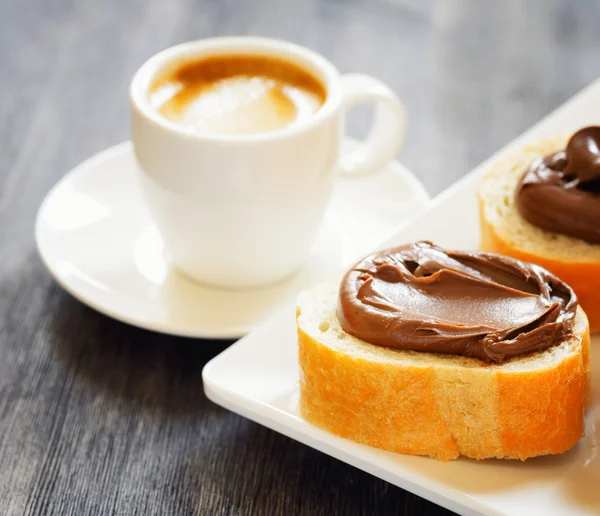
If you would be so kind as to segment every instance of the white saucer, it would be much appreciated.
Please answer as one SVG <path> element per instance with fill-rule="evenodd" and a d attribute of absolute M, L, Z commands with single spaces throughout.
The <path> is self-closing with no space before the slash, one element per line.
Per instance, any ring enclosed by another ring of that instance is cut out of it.
<path fill-rule="evenodd" d="M 335 274 L 388 237 L 405 220 L 419 211 L 429 198 L 421 183 L 398 162 L 391 163 L 386 170 L 367 179 L 338 181 L 321 231 L 305 268 L 293 278 L 272 286 L 254 290 L 237 291 L 212 288 L 195 283 L 172 268 L 165 259 L 163 242 L 142 201 L 137 184 L 137 166 L 130 142 L 125 142 L 92 157 L 67 174 L 47 195 L 39 210 L 36 226 L 36 241 L 42 260 L 57 282 L 77 299 L 102 313 L 124 322 L 147 329 L 176 335 L 207 338 L 238 338 L 250 331 L 279 305 L 292 297 L 302 288 Z"/>

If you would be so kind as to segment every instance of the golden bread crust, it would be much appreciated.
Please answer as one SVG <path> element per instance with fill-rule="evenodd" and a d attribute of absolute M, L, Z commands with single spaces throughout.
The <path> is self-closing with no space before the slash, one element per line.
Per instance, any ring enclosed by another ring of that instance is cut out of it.
<path fill-rule="evenodd" d="M 312 301 L 300 299 L 297 315 L 300 374 L 300 412 L 306 420 L 336 435 L 364 444 L 399 453 L 429 456 L 446 462 L 461 455 L 477 459 L 492 458 L 511 458 L 523 460 L 540 455 L 561 453 L 575 445 L 583 434 L 585 406 L 589 388 L 589 331 L 585 313 L 579 308 L 577 316 L 577 336 L 571 338 L 562 356 L 547 352 L 539 366 L 519 365 L 537 360 L 535 356 L 514 359 L 509 366 L 488 364 L 472 359 L 461 360 L 437 355 L 432 364 L 422 357 L 413 360 L 414 353 L 385 350 L 378 356 L 371 345 L 346 334 L 326 315 L 327 325 L 309 323 L 308 318 L 319 311 L 309 307 L 310 315 L 306 318 L 302 311 Z M 347 346 L 336 346 L 336 338 L 351 341 Z"/>

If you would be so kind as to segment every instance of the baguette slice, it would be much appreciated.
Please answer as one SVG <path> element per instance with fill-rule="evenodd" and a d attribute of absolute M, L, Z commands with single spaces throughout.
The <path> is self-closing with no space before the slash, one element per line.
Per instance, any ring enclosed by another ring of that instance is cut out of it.
<path fill-rule="evenodd" d="M 478 193 L 480 210 L 481 232 L 481 244 L 482 250 L 501 254 L 525 261 L 535 263 L 547 269 L 571 286 L 577 295 L 581 305 L 588 315 L 591 332 L 600 331 L 600 245 L 588 243 L 582 240 L 544 230 L 533 225 L 521 217 L 515 204 L 514 195 L 521 177 L 535 159 L 564 149 L 571 135 L 562 135 L 551 139 L 543 140 L 527 147 L 496 163 L 486 175 L 480 185 Z"/>
<path fill-rule="evenodd" d="M 517 357 L 500 365 L 488 364 L 474 358 L 408 351 L 400 351 L 372 345 L 343 332 L 336 314 L 338 289 L 336 284 L 325 284 L 300 294 L 297 310 L 300 373 L 300 411 L 306 420 L 341 437 L 389 451 L 414 455 L 424 455 L 447 461 L 462 455 L 476 459 L 493 458 L 511 458 L 524 460 L 535 456 L 561 453 L 572 447 L 583 435 L 584 409 L 588 386 L 590 344 L 587 317 L 579 307 L 576 317 L 576 335 L 547 350 L 522 357 Z"/>

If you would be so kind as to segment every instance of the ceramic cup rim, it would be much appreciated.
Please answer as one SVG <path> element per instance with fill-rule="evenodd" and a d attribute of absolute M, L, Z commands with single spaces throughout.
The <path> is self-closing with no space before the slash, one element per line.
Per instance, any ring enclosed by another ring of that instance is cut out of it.
<path fill-rule="evenodd" d="M 336 113 L 341 103 L 341 87 L 340 74 L 333 64 L 320 54 L 305 47 L 286 41 L 270 38 L 247 36 L 234 36 L 202 39 L 183 43 L 168 48 L 150 57 L 136 72 L 130 84 L 130 105 L 149 122 L 184 138 L 206 142 L 225 143 L 247 143 L 268 142 L 296 136 L 306 132 L 324 122 Z M 168 66 L 178 62 L 203 56 L 209 56 L 229 53 L 272 56 L 287 59 L 316 76 L 325 85 L 327 96 L 325 102 L 311 118 L 298 124 L 294 124 L 275 131 L 250 134 L 234 134 L 200 133 L 191 128 L 168 119 L 159 113 L 157 109 L 151 105 L 148 90 L 159 72 Z"/>

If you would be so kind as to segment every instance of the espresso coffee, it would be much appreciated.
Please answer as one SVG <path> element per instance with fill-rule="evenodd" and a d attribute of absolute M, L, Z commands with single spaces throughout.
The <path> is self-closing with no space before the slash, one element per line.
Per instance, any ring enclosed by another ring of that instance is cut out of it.
<path fill-rule="evenodd" d="M 191 128 L 200 133 L 227 134 L 250 134 L 276 131 L 292 125 L 302 123 L 314 115 L 326 101 L 326 90 L 323 84 L 312 74 L 291 62 L 272 57 L 259 55 L 216 55 L 180 63 L 166 70 L 155 79 L 150 89 L 150 99 L 153 106 L 165 117 L 177 123 Z"/>

